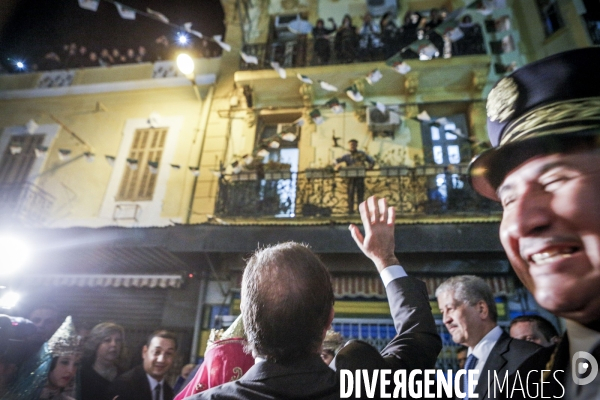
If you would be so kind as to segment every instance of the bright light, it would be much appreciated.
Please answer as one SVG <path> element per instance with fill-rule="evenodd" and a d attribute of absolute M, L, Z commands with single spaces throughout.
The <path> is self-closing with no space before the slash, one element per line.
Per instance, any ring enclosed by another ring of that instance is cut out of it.
<path fill-rule="evenodd" d="M 13 236 L 4 235 L 0 237 L 0 254 L 2 258 L 0 262 L 1 267 L 0 270 L 0 275 L 9 275 L 14 273 L 24 266 L 29 259 L 31 254 L 31 249 L 29 245 L 20 239 Z"/>
<path fill-rule="evenodd" d="M 187 54 L 183 53 L 177 57 L 176 63 L 177 61 L 177 66 L 179 69 L 184 75 L 189 76 L 193 74 L 194 70 L 194 63 L 193 59 Z"/>
<path fill-rule="evenodd" d="M 177 40 L 180 45 L 184 45 L 188 44 L 189 40 L 188 36 L 187 35 L 183 33 L 179 33 L 177 37 Z"/>
<path fill-rule="evenodd" d="M 14 307 L 18 302 L 19 301 L 21 296 L 17 293 L 10 291 L 6 293 L 1 297 L 0 298 L 0 308 L 3 309 L 10 309 Z"/>
<path fill-rule="evenodd" d="M 17 64 L 16 65 L 18 69 L 24 69 L 25 66 L 23 62 L 19 61 L 15 63 Z"/>

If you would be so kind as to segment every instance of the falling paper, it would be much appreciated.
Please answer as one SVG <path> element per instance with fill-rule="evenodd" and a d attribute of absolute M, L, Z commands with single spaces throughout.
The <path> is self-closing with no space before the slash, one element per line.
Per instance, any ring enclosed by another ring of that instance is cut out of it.
<path fill-rule="evenodd" d="M 90 10 L 95 12 L 98 8 L 100 0 L 79 0 L 79 6 L 84 9 Z"/>
<path fill-rule="evenodd" d="M 148 165 L 150 173 L 153 174 L 157 174 L 158 170 L 158 165 L 160 164 L 156 161 L 148 161 Z"/>
<path fill-rule="evenodd" d="M 187 22 L 185 23 L 184 24 L 184 29 L 188 32 L 200 38 L 203 38 L 203 34 L 198 31 L 192 29 L 192 24 L 191 22 Z"/>
<path fill-rule="evenodd" d="M 342 106 L 337 98 L 332 98 L 334 99 L 329 100 L 326 104 L 331 110 L 334 114 L 339 114 L 343 112 L 344 110 Z"/>
<path fill-rule="evenodd" d="M 135 20 L 136 18 L 136 12 L 132 8 L 122 5 L 121 3 L 115 2 L 115 5 L 121 18 L 129 20 Z"/>
<path fill-rule="evenodd" d="M 423 111 L 417 115 L 417 119 L 421 121 L 425 121 L 426 122 L 431 121 L 431 118 L 427 112 L 427 111 L 423 110 L 425 111 Z"/>
<path fill-rule="evenodd" d="M 296 134 L 292 132 L 287 132 L 281 135 L 282 140 L 289 141 L 287 142 L 292 142 L 296 140 L 297 138 Z"/>
<path fill-rule="evenodd" d="M 377 82 L 381 80 L 382 76 L 382 74 L 380 70 L 379 69 L 375 69 L 368 74 L 366 79 L 368 83 L 372 85 Z"/>
<path fill-rule="evenodd" d="M 95 159 L 95 154 L 94 154 L 90 152 L 85 152 L 84 155 L 85 159 L 88 163 L 92 163 Z"/>
<path fill-rule="evenodd" d="M 129 168 L 133 171 L 137 170 L 138 168 L 138 161 L 137 159 L 127 158 L 126 161 Z"/>
<path fill-rule="evenodd" d="M 347 96 L 352 100 L 356 102 L 361 102 L 365 99 L 364 98 L 361 93 L 357 90 L 355 86 L 348 88 L 346 91 Z"/>
<path fill-rule="evenodd" d="M 25 128 L 26 126 L 26 131 L 30 134 L 32 134 L 38 129 L 39 125 L 32 119 L 31 119 L 26 123 Z"/>
<path fill-rule="evenodd" d="M 250 64 L 258 64 L 258 58 L 255 56 L 249 55 L 243 52 L 240 52 L 242 58 L 245 63 Z"/>
<path fill-rule="evenodd" d="M 264 158 L 268 157 L 270 153 L 269 152 L 269 151 L 263 148 L 257 152 L 257 156 Z"/>
<path fill-rule="evenodd" d="M 338 90 L 338 88 L 324 81 L 320 80 L 319 79 L 320 86 L 325 90 L 333 92 L 337 92 Z"/>
<path fill-rule="evenodd" d="M 190 172 L 191 172 L 194 177 L 198 177 L 199 175 L 199 168 L 197 167 L 189 167 Z M 241 167 L 240 168 L 241 170 Z"/>
<path fill-rule="evenodd" d="M 114 166 L 115 161 L 115 157 L 113 156 L 105 155 L 105 158 L 108 163 L 111 167 Z"/>
<path fill-rule="evenodd" d="M 376 102 L 375 105 L 378 110 L 383 114 L 385 114 L 386 110 L 387 110 L 386 106 L 382 103 L 380 102 Z"/>
<path fill-rule="evenodd" d="M 315 124 L 318 125 L 322 124 L 324 122 L 324 118 L 321 115 L 320 111 L 317 109 L 313 109 L 309 114 Z"/>
<path fill-rule="evenodd" d="M 152 112 L 149 116 L 147 121 L 149 125 L 153 128 L 157 128 L 160 124 L 162 119 L 159 113 L 155 112 Z"/>
<path fill-rule="evenodd" d="M 61 161 L 66 161 L 70 159 L 71 151 L 72 150 L 66 149 L 59 149 L 58 152 L 58 156 Z"/>
<path fill-rule="evenodd" d="M 292 123 L 295 124 L 301 127 L 302 126 L 304 125 L 305 121 L 303 117 L 301 117 L 299 118 Z"/>
<path fill-rule="evenodd" d="M 216 35 L 212 37 L 218 45 L 225 50 L 229 52 L 231 51 L 231 46 L 220 39 L 222 39 L 222 35 Z"/>
<path fill-rule="evenodd" d="M 286 79 L 287 75 L 285 69 L 281 68 L 279 63 L 277 62 L 271 62 L 271 65 L 273 69 L 277 72 L 282 79 Z"/>
<path fill-rule="evenodd" d="M 34 149 L 36 158 L 39 158 L 46 155 L 48 150 L 48 147 L 42 146 L 38 146 Z"/>
<path fill-rule="evenodd" d="M 163 22 L 167 24 L 169 23 L 169 19 L 163 14 L 157 11 L 147 8 L 147 12 L 154 17 L 162 22 Z"/>
<path fill-rule="evenodd" d="M 410 72 L 411 68 L 406 62 L 401 62 L 403 63 L 398 64 L 395 66 L 394 67 L 395 70 L 401 74 L 405 75 L 406 74 L 409 72 Z"/>
<path fill-rule="evenodd" d="M 299 73 L 297 75 L 298 79 L 304 83 L 309 84 L 313 84 L 313 80 L 308 77 Z"/>

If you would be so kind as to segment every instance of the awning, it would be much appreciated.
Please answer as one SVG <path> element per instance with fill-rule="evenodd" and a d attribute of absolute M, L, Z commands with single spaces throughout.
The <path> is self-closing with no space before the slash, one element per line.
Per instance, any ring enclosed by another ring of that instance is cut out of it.
<path fill-rule="evenodd" d="M 181 275 L 135 275 L 113 274 L 51 274 L 49 275 L 37 275 L 28 278 L 26 284 L 29 286 L 52 286 L 75 287 L 111 287 L 116 288 L 120 287 L 129 288 L 180 288 L 183 283 L 184 279 Z"/>

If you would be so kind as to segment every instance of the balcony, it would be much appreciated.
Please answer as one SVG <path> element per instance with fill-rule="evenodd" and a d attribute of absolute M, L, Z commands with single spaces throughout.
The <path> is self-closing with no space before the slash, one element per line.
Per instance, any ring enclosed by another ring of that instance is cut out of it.
<path fill-rule="evenodd" d="M 414 219 L 438 215 L 470 216 L 498 214 L 502 209 L 498 204 L 480 196 L 471 189 L 467 181 L 467 165 L 454 165 L 447 167 L 434 165 L 411 168 L 403 167 L 385 167 L 368 171 L 349 168 L 336 171 L 329 169 L 308 169 L 304 171 L 288 173 L 284 176 L 260 176 L 255 172 L 224 176 L 220 178 L 215 212 L 220 218 L 235 217 L 260 218 L 291 218 L 296 219 L 345 217 L 351 214 L 348 193 L 349 185 L 354 185 L 355 180 L 364 180 L 364 200 L 372 195 L 387 198 L 390 205 L 394 207 L 398 216 Z M 353 212 L 358 207 L 355 203 Z"/>
<path fill-rule="evenodd" d="M 42 225 L 47 218 L 54 202 L 54 197 L 36 185 L 27 183 L 0 184 L 0 221 L 18 222 L 28 226 L 37 226 Z"/>

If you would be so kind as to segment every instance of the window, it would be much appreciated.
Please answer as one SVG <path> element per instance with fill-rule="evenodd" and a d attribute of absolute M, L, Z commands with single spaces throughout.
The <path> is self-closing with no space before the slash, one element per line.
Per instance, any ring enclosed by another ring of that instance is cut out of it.
<path fill-rule="evenodd" d="M 131 148 L 128 154 L 128 159 L 137 161 L 136 168 L 126 167 L 124 173 L 116 198 L 119 201 L 148 201 L 152 200 L 157 176 L 149 167 L 149 162 L 160 162 L 165 145 L 168 128 L 146 128 L 144 129 L 136 129 Z"/>
<path fill-rule="evenodd" d="M 564 26 L 564 23 L 559 10 L 556 0 L 536 0 L 537 5 L 539 10 L 546 37 L 550 36 Z"/>

